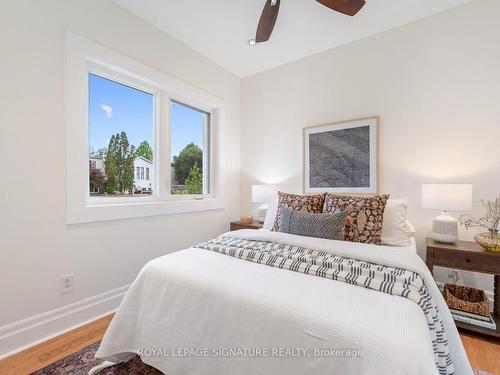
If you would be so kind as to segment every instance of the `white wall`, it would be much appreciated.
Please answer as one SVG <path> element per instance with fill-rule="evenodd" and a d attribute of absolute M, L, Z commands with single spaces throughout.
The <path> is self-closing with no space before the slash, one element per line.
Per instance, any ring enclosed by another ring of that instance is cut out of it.
<path fill-rule="evenodd" d="M 243 88 L 242 169 L 242 213 L 251 212 L 251 183 L 276 183 L 289 190 L 301 191 L 302 141 L 302 127 L 376 115 L 381 116 L 380 143 L 381 191 L 390 192 L 393 197 L 407 197 L 411 199 L 410 218 L 417 228 L 419 251 L 424 254 L 424 238 L 429 233 L 432 219 L 438 213 L 420 209 L 420 190 L 422 182 L 469 182 L 474 184 L 474 214 L 481 214 L 479 198 L 495 198 L 500 191 L 500 27 L 500 0 L 477 0 L 468 4 L 379 35 L 293 62 L 244 79 Z M 492 277 L 463 272 L 464 283 L 492 290 Z M 471 239 L 474 232 L 461 230 L 462 239 Z M 442 280 L 446 277 L 443 271 L 437 276 Z"/>
<path fill-rule="evenodd" d="M 2 2 L 0 14 L 0 83 L 0 157 L 5 162 L 0 182 L 0 353 L 35 337 L 28 335 L 26 339 L 13 340 L 16 329 L 25 329 L 28 322 L 5 326 L 12 323 L 131 283 L 144 263 L 153 258 L 215 236 L 228 229 L 229 220 L 239 217 L 240 196 L 238 191 L 240 167 L 241 80 L 217 66 L 189 48 L 107 0 L 11 0 Z M 66 202 L 64 96 L 63 92 L 64 40 L 67 29 L 182 80 L 225 100 L 224 127 L 221 131 L 221 164 L 226 202 L 226 210 L 197 214 L 188 214 L 69 226 L 65 224 L 65 206 Z M 75 274 L 75 290 L 72 294 L 59 295 L 58 276 L 70 273 Z M 64 321 L 65 326 L 90 317 L 82 314 Z M 57 317 L 63 310 L 38 317 L 35 321 Z M 53 331 L 63 328 L 60 323 L 49 327 Z M 36 334 L 46 334 L 47 330 L 42 329 Z M 2 333 L 12 336 L 2 338 Z"/>

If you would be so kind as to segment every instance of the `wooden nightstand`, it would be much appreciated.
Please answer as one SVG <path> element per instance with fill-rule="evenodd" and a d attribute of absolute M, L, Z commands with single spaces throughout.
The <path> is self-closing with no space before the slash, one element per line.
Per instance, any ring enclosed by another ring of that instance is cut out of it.
<path fill-rule="evenodd" d="M 230 223 L 230 231 L 233 231 L 243 229 L 259 229 L 263 227 L 263 223 L 262 223 L 258 221 L 253 221 L 252 223 L 248 224 L 243 223 L 240 221 L 234 221 Z"/>
<path fill-rule="evenodd" d="M 439 266 L 490 274 L 494 274 L 494 309 L 493 318 L 497 325 L 497 331 L 461 322 L 455 321 L 457 327 L 500 338 L 500 254 L 490 253 L 484 251 L 477 243 L 468 241 L 459 241 L 454 244 L 447 244 L 438 242 L 428 238 L 427 241 L 427 253 L 426 264 L 432 273 L 434 266 Z"/>

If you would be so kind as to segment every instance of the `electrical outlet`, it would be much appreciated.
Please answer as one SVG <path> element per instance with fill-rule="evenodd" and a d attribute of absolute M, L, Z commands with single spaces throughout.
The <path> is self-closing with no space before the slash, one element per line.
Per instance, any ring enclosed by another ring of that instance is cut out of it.
<path fill-rule="evenodd" d="M 59 281 L 59 288 L 60 294 L 64 294 L 68 293 L 73 292 L 74 284 L 74 274 L 67 274 L 69 275 L 64 275 L 60 276 Z"/>

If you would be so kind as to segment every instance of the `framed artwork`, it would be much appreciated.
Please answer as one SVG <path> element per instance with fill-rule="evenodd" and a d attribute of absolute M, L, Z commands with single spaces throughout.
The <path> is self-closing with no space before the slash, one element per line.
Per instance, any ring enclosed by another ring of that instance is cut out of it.
<path fill-rule="evenodd" d="M 304 155 L 304 165 L 303 174 L 304 192 L 361 193 L 377 193 L 378 157 L 378 117 L 368 118 L 309 127 L 303 129 Z"/>

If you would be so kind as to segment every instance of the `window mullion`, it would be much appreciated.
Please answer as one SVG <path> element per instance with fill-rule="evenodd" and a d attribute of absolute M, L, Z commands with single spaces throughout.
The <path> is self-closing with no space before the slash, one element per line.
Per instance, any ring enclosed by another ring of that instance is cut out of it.
<path fill-rule="evenodd" d="M 202 165 L 203 186 L 202 184 L 203 189 L 202 194 L 207 197 L 210 193 L 210 162 L 211 146 L 210 148 L 211 138 L 210 132 L 211 124 L 210 126 L 211 120 L 211 115 L 205 117 L 204 127 L 203 132 L 203 157 L 202 161 L 203 167 Z"/>
<path fill-rule="evenodd" d="M 159 115 L 158 126 L 159 130 L 159 134 L 157 142 L 158 151 L 157 176 L 157 186 L 159 193 L 159 198 L 162 200 L 168 200 L 170 196 L 171 180 L 171 167 L 170 162 L 171 158 L 170 143 L 170 97 L 166 91 L 162 90 L 159 94 L 159 107 L 158 111 Z"/>
<path fill-rule="evenodd" d="M 221 114 L 219 108 L 211 112 L 209 129 L 210 135 L 210 151 L 209 155 L 210 161 L 209 169 L 210 197 L 213 198 L 217 198 L 215 197 L 221 193 L 216 190 L 220 187 L 218 182 L 220 177 L 218 174 L 219 150 L 219 127 L 221 119 L 220 118 Z"/>

